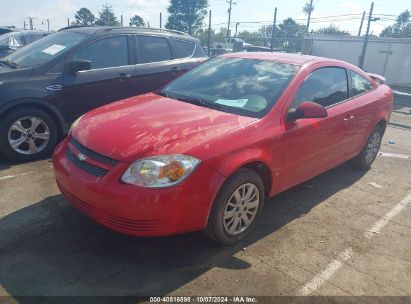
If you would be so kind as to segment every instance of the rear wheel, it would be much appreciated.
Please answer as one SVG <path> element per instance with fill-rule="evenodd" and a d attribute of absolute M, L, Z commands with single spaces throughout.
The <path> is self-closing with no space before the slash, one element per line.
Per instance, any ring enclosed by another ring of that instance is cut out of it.
<path fill-rule="evenodd" d="M 240 241 L 247 235 L 254 225 L 255 221 L 262 209 L 264 200 L 264 188 L 263 183 L 259 175 L 252 170 L 248 169 L 241 169 L 224 184 L 220 190 L 214 202 L 209 218 L 208 224 L 205 230 L 205 234 L 216 242 L 225 245 L 231 245 Z"/>
<path fill-rule="evenodd" d="M 352 160 L 354 166 L 359 169 L 368 169 L 374 161 L 378 153 L 381 143 L 383 135 L 383 130 L 381 126 L 377 125 L 373 130 L 369 136 L 366 144 L 360 154 Z"/>
<path fill-rule="evenodd" d="M 41 110 L 27 107 L 16 110 L 5 115 L 0 122 L 0 152 L 10 159 L 17 161 L 28 161 L 40 158 L 50 154 L 57 141 L 57 127 L 53 119 L 45 112 Z"/>

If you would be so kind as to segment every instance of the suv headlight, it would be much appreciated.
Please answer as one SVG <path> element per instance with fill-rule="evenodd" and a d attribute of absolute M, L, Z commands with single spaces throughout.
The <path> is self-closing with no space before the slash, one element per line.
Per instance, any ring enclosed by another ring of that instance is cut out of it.
<path fill-rule="evenodd" d="M 144 158 L 136 161 L 132 164 L 130 166 L 122 176 L 121 181 L 128 184 L 142 186 L 142 187 L 157 188 L 172 186 L 182 181 L 194 171 L 201 161 L 194 157 L 186 155 L 178 155 L 163 155 Z"/>
<path fill-rule="evenodd" d="M 68 134 L 71 134 L 72 131 L 76 126 L 84 115 L 81 116 L 74 121 L 70 127 Z"/>

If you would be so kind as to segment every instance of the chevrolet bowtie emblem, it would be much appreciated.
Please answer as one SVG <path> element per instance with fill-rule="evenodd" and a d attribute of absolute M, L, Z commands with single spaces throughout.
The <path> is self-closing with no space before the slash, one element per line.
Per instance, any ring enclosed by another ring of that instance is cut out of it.
<path fill-rule="evenodd" d="M 86 160 L 87 158 L 87 156 L 81 153 L 80 152 L 77 156 L 78 160 L 82 161 L 82 162 Z"/>

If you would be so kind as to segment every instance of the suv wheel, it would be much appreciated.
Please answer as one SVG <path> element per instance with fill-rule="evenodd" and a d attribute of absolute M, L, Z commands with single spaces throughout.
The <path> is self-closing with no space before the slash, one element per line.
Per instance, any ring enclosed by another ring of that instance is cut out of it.
<path fill-rule="evenodd" d="M 255 222 L 255 221 L 262 209 L 264 200 L 264 188 L 263 183 L 259 175 L 252 170 L 248 169 L 241 169 L 224 184 L 220 190 L 214 202 L 209 218 L 208 224 L 204 232 L 209 237 L 218 243 L 225 245 L 231 245 L 240 241 L 248 234 Z"/>
<path fill-rule="evenodd" d="M 0 122 L 0 152 L 10 159 L 17 161 L 28 161 L 40 158 L 50 154 L 57 141 L 57 127 L 53 119 L 44 111 L 32 108 L 22 108 L 5 115 Z"/>

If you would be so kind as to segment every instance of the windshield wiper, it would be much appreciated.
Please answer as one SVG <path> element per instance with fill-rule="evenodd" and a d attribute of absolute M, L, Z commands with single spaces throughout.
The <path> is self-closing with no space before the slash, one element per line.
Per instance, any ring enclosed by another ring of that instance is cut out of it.
<path fill-rule="evenodd" d="M 221 106 L 211 102 L 209 100 L 197 97 L 185 95 L 173 92 L 171 93 L 162 91 L 161 93 L 160 91 L 160 95 L 170 98 L 198 105 L 219 110 L 223 110 L 225 108 Z"/>
<path fill-rule="evenodd" d="M 13 62 L 12 62 L 9 60 L 0 60 L 0 64 L 1 63 L 6 66 L 16 69 L 20 66 L 17 63 Z"/>

